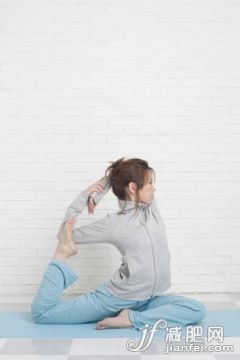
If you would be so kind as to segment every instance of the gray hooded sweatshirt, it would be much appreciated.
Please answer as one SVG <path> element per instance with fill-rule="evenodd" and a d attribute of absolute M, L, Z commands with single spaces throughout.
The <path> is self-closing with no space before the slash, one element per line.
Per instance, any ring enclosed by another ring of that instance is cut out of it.
<path fill-rule="evenodd" d="M 79 226 L 76 222 L 74 225 L 72 235 L 74 242 L 78 244 L 101 243 L 108 243 L 114 245 L 122 255 L 120 268 L 112 274 L 107 282 L 107 288 L 111 294 L 120 298 L 139 301 L 148 299 L 155 296 L 160 296 L 169 289 L 171 285 L 170 264 L 170 255 L 168 246 L 165 226 L 162 219 L 155 198 L 148 204 L 140 202 L 139 209 L 135 216 L 135 203 L 132 201 L 126 201 L 118 198 L 118 202 L 120 211 L 110 213 L 88 225 Z M 66 220 L 73 217 L 78 218 L 88 203 L 88 195 L 86 191 L 81 191 L 75 200 L 71 203 L 66 212 L 62 223 L 57 234 L 57 239 L 63 228 Z M 100 193 L 93 193 L 92 196 L 96 205 L 103 198 L 110 188 L 108 177 L 104 178 L 104 190 Z"/>

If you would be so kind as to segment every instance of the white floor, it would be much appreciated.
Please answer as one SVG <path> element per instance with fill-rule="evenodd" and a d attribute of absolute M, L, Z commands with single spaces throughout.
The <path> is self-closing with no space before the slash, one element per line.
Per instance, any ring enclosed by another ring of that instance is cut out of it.
<path fill-rule="evenodd" d="M 218 351 L 213 352 L 207 351 L 186 353 L 182 352 L 171 352 L 164 354 L 166 350 L 166 344 L 163 339 L 158 338 L 154 338 L 150 346 L 146 350 L 138 352 L 132 352 L 126 349 L 126 344 L 128 338 L 112 338 L 88 339 L 89 338 L 80 339 L 0 339 L 0 359 L 13 360 L 29 359 L 34 360 L 75 360 L 79 359 L 90 360 L 159 360 L 164 359 L 175 360 L 190 359 L 203 360 L 240 360 L 240 337 L 225 337 L 224 342 L 220 345 L 233 345 L 234 352 Z M 228 294 L 229 293 L 213 294 L 208 293 L 200 294 L 183 294 L 202 301 L 209 310 L 220 309 L 240 309 L 240 293 L 236 293 Z M 18 310 L 22 311 L 26 311 L 30 309 L 31 299 L 25 297 L 17 298 L 0 298 L 0 311 Z"/>

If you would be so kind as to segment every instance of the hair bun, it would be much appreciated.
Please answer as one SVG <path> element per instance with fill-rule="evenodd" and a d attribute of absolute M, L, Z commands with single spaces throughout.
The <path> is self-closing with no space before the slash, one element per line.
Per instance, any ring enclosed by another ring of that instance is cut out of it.
<path fill-rule="evenodd" d="M 119 159 L 114 162 L 113 161 L 113 165 L 114 169 L 118 168 L 120 166 L 124 163 L 124 157 L 123 157 Z"/>
<path fill-rule="evenodd" d="M 110 161 L 111 165 L 110 164 L 105 173 L 105 177 L 106 176 L 107 172 L 110 177 L 111 178 L 114 173 L 116 173 L 123 164 L 124 162 L 124 157 L 121 158 L 115 161 Z"/>

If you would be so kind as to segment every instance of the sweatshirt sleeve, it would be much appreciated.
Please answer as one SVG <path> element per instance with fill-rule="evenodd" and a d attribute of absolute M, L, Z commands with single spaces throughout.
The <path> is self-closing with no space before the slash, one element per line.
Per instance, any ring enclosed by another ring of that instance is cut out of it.
<path fill-rule="evenodd" d="M 77 218 L 83 211 L 88 204 L 88 194 L 86 190 L 84 190 L 79 193 L 79 194 L 67 209 L 65 214 L 61 225 L 57 233 L 57 237 L 59 240 L 59 236 L 63 229 L 66 221 L 70 218 Z M 93 197 L 95 204 L 98 204 L 100 201 L 105 195 L 109 190 L 111 186 L 110 186 L 108 177 L 104 177 L 106 178 L 103 181 L 103 189 L 100 193 L 94 192 L 90 195 Z"/>
<path fill-rule="evenodd" d="M 73 226 L 73 230 L 72 237 L 74 242 L 78 244 L 99 243 L 108 243 L 111 232 L 112 227 L 111 223 L 112 223 L 110 214 L 109 214 L 104 217 L 99 219 L 88 225 L 78 226 L 76 223 L 74 227 Z"/>
<path fill-rule="evenodd" d="M 58 240 L 59 238 L 59 236 L 63 229 L 66 221 L 67 220 L 71 218 L 77 218 L 79 214 L 81 214 L 84 209 L 87 205 L 88 199 L 88 195 L 86 190 L 80 192 L 80 193 L 70 205 L 67 209 L 64 216 L 62 223 L 59 229 L 57 235 Z"/>
<path fill-rule="evenodd" d="M 110 189 L 111 187 L 109 179 L 109 177 L 105 177 L 103 181 L 103 191 L 99 193 L 95 192 L 92 193 L 91 196 L 93 199 L 96 205 L 97 205 Z"/>

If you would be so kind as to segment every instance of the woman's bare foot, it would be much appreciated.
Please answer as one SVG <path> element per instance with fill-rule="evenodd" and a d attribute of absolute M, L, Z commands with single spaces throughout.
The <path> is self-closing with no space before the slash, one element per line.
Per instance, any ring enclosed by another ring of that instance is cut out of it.
<path fill-rule="evenodd" d="M 97 329 L 99 330 L 107 328 L 125 328 L 130 327 L 132 326 L 129 318 L 129 314 L 128 309 L 123 309 L 119 314 L 118 316 L 114 317 L 109 317 L 102 320 L 97 323 L 96 328 Z"/>
<path fill-rule="evenodd" d="M 56 250 L 54 256 L 54 258 L 62 261 L 66 261 L 68 257 L 77 254 L 78 250 L 76 244 L 73 242 L 72 237 L 72 231 L 75 220 L 71 219 L 66 221 L 63 229 L 58 238 L 59 239 Z"/>

